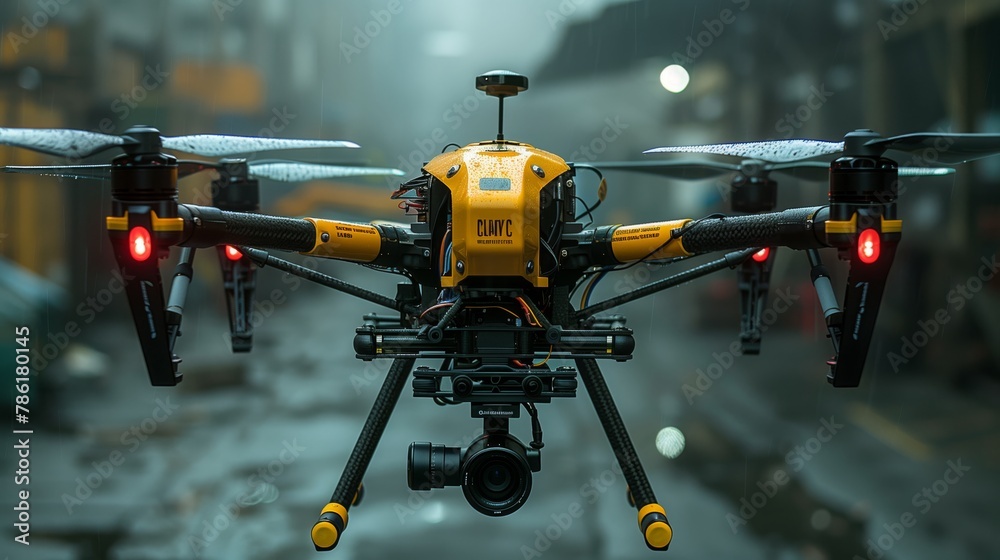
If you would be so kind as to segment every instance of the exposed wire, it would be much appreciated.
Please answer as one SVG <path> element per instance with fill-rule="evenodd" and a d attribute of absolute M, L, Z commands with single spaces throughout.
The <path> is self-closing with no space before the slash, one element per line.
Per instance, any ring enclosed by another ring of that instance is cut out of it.
<path fill-rule="evenodd" d="M 537 409 L 533 403 L 528 402 L 524 402 L 523 405 L 527 411 L 531 419 L 532 429 L 532 440 L 530 443 L 531 447 L 535 449 L 540 449 L 544 446 L 542 429 L 538 417 Z"/>
<path fill-rule="evenodd" d="M 553 224 L 552 228 L 546 241 L 550 247 L 556 244 L 560 237 L 561 238 L 563 222 L 562 217 L 562 201 L 558 199 L 554 203 L 556 220 Z"/>
<path fill-rule="evenodd" d="M 546 271 L 542 272 L 542 276 L 547 276 L 558 269 L 559 262 L 558 258 L 555 253 L 551 246 L 544 240 L 540 240 L 542 246 L 546 251 L 553 259 L 553 266 Z"/>
<path fill-rule="evenodd" d="M 394 191 L 390 196 L 391 199 L 399 199 L 403 194 L 419 188 L 427 186 L 427 179 L 426 175 L 421 175 L 421 176 L 411 179 L 404 183 L 400 184 L 399 188 Z"/>
<path fill-rule="evenodd" d="M 455 303 L 452 302 L 448 302 L 444 303 L 441 303 L 433 305 L 429 307 L 422 312 L 418 318 L 418 320 L 422 320 L 426 314 L 433 310 L 442 308 L 449 307 Z"/>
<path fill-rule="evenodd" d="M 529 368 L 539 368 L 543 366 L 548 362 L 552 355 L 553 348 L 554 347 L 550 345 L 547 356 L 540 362 L 536 364 L 535 363 L 527 364 L 519 360 L 512 360 L 513 363 L 519 367 Z"/>
<path fill-rule="evenodd" d="M 596 286 L 608 273 L 614 270 L 613 267 L 605 267 L 597 274 L 593 276 L 584 291 L 581 297 L 581 308 L 585 307 L 589 304 L 590 298 L 593 293 Z"/>
<path fill-rule="evenodd" d="M 542 361 L 537 364 L 532 364 L 532 367 L 540 367 L 546 364 L 550 359 L 552 355 L 553 347 L 554 346 L 550 345 L 548 352 L 546 356 Z"/>
<path fill-rule="evenodd" d="M 390 267 L 366 263 L 359 263 L 364 267 L 376 271 L 400 275 L 408 279 L 412 285 L 419 288 L 419 285 L 413 277 L 407 270 L 394 267 Z"/>
<path fill-rule="evenodd" d="M 447 253 L 446 248 L 450 249 L 450 242 L 452 235 L 451 225 L 449 222 L 444 236 L 442 236 L 442 240 L 439 249 L 439 268 L 442 276 L 446 275 L 446 254 Z M 450 259 L 447 259 L 447 263 L 450 271 Z"/>
<path fill-rule="evenodd" d="M 592 206 L 588 206 L 581 198 L 580 201 L 585 207 L 585 211 L 574 218 L 574 221 L 578 221 L 583 217 L 589 215 L 591 220 L 585 227 L 589 226 L 593 221 L 593 217 L 592 212 L 598 208 L 605 199 L 607 191 L 607 185 L 602 172 L 596 167 L 585 164 L 573 163 L 574 168 L 588 170 L 596 174 L 599 179 L 598 196 L 598 201 Z"/>
<path fill-rule="evenodd" d="M 405 199 L 397 204 L 397 207 L 402 210 L 408 215 L 414 215 L 409 211 L 414 210 L 418 214 L 424 211 L 426 207 L 423 203 L 417 202 L 412 201 L 408 199 Z"/>
<path fill-rule="evenodd" d="M 594 218 L 592 214 L 593 208 L 587 205 L 585 201 L 579 196 L 574 196 L 574 199 L 580 202 L 584 207 L 584 212 L 579 215 L 575 218 L 575 222 L 579 220 L 585 216 L 589 217 L 589 221 L 581 227 L 585 229 L 593 224 Z"/>
<path fill-rule="evenodd" d="M 516 297 L 515 299 L 519 302 L 526 314 L 527 315 L 529 324 L 533 326 L 540 326 L 541 324 L 537 317 L 527 304 L 522 297 Z"/>

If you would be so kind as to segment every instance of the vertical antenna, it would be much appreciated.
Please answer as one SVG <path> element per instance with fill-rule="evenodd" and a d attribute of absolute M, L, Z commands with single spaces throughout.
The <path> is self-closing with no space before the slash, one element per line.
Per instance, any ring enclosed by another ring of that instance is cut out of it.
<path fill-rule="evenodd" d="M 528 88 L 528 77 L 504 70 L 495 70 L 476 77 L 476 86 L 478 90 L 485 91 L 487 95 L 497 97 L 499 102 L 498 115 L 498 127 L 497 142 L 504 142 L 503 127 L 503 110 L 505 97 L 514 96 Z"/>
<path fill-rule="evenodd" d="M 503 130 L 503 114 L 504 100 L 503 96 L 498 98 L 499 104 L 499 113 L 498 128 L 497 141 L 504 141 Z"/>

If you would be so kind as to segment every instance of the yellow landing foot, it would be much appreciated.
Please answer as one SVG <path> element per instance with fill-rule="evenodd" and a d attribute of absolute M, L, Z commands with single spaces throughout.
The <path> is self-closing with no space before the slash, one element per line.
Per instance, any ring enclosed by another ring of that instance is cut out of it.
<path fill-rule="evenodd" d="M 653 550 L 666 550 L 672 539 L 672 529 L 668 523 L 664 508 L 658 504 L 653 503 L 643 506 L 638 513 L 638 521 L 646 543 L 649 548 Z"/>
<path fill-rule="evenodd" d="M 340 504 L 334 503 L 329 503 L 323 509 L 319 520 L 313 527 L 311 533 L 312 540 L 317 551 L 325 551 L 333 549 L 338 543 L 341 536 L 347 524 L 348 516 L 347 509 Z"/>

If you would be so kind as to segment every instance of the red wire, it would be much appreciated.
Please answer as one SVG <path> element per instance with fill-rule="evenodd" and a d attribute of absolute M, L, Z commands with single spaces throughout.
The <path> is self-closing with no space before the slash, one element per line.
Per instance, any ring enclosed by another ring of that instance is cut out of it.
<path fill-rule="evenodd" d="M 514 298 L 518 301 L 525 313 L 525 317 L 529 325 L 535 326 L 539 326 L 537 323 L 533 322 L 531 318 L 533 315 L 527 305 L 522 298 L 518 297 L 519 298 Z"/>
<path fill-rule="evenodd" d="M 442 303 L 434 305 L 430 307 L 423 311 L 419 317 L 419 319 L 423 319 L 424 316 L 429 312 L 436 309 L 452 306 L 453 304 L 451 301 L 446 303 Z"/>

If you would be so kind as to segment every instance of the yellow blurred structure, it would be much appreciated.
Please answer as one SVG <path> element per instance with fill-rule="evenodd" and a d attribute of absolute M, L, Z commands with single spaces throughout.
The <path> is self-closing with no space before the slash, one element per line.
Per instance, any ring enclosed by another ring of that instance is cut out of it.
<path fill-rule="evenodd" d="M 262 76 L 256 68 L 243 64 L 219 64 L 194 61 L 179 61 L 173 67 L 171 83 L 173 92 L 179 100 L 193 101 L 216 111 L 234 113 L 257 113 L 263 109 L 265 96 L 265 89 Z"/>
<path fill-rule="evenodd" d="M 390 199 L 390 190 L 333 181 L 313 181 L 304 184 L 275 203 L 275 210 L 278 214 L 290 216 L 305 216 L 314 215 L 325 209 L 334 209 L 357 214 L 364 221 L 381 218 L 405 221 L 402 210 L 398 209 L 398 201 Z"/>
<path fill-rule="evenodd" d="M 55 178 L 7 175 L 0 179 L 0 255 L 41 276 L 49 276 L 55 266 L 59 266 L 65 261 L 66 213 L 64 192 Z M 68 33 L 66 29 L 52 25 L 40 30 L 28 41 L 18 44 L 18 49 L 8 44 L 0 52 L 0 66 L 13 74 L 36 65 L 57 75 L 66 66 L 68 55 Z M 56 103 L 42 105 L 37 95 L 23 88 L 14 80 L 4 80 L 0 85 L 0 125 L 7 127 L 62 127 L 66 124 L 65 108 Z M 0 146 L 0 165 L 40 165 L 50 163 L 51 158 L 31 151 Z"/>

